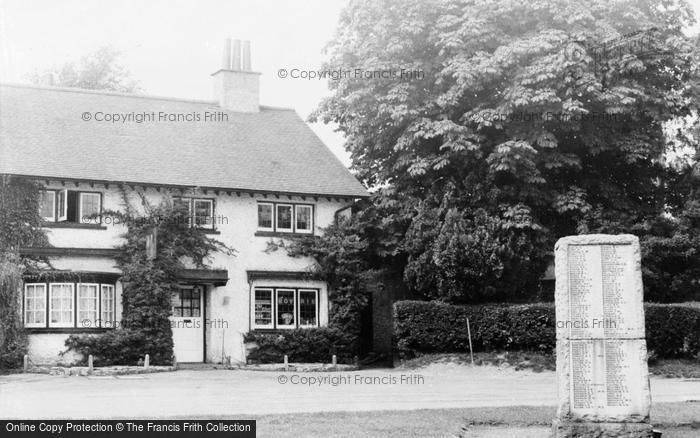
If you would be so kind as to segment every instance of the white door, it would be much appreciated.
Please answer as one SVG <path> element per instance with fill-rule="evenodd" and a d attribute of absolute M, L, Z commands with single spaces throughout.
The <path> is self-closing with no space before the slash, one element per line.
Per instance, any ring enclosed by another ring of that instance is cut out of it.
<path fill-rule="evenodd" d="M 204 289 L 201 285 L 195 286 L 181 286 L 178 291 L 173 293 L 171 302 L 172 306 L 171 323 L 173 335 L 174 353 L 178 362 L 203 362 L 204 351 L 203 348 L 203 340 L 204 330 L 202 314 L 202 309 Z"/>

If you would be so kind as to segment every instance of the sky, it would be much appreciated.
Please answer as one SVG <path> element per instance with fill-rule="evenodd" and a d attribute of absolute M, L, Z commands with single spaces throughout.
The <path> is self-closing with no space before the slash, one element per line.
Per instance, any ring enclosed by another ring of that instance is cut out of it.
<path fill-rule="evenodd" d="M 30 73 L 49 69 L 69 61 L 74 61 L 102 46 L 109 45 L 122 52 L 121 62 L 140 83 L 146 94 L 152 95 L 211 100 L 213 96 L 211 74 L 220 68 L 224 38 L 251 40 L 252 69 L 262 73 L 260 87 L 260 102 L 264 105 L 294 108 L 304 120 L 329 92 L 325 80 L 278 78 L 279 69 L 315 70 L 327 59 L 323 49 L 334 35 L 340 13 L 349 0 L 272 0 L 264 1 L 230 0 L 59 0 L 0 0 L 0 82 L 25 83 Z M 349 165 L 350 160 L 343 147 L 344 138 L 331 127 L 318 123 L 310 126 L 344 164 Z M 692 0 L 695 10 L 700 14 L 700 0 Z"/>

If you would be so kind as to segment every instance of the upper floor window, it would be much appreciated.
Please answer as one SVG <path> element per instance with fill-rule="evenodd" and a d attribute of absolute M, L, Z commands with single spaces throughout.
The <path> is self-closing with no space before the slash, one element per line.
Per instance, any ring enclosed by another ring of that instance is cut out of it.
<path fill-rule="evenodd" d="M 274 203 L 272 202 L 259 202 L 257 206 L 258 208 L 258 231 L 269 231 L 283 233 L 297 233 L 312 234 L 314 229 L 314 210 L 313 205 L 307 204 Z"/>
<path fill-rule="evenodd" d="M 40 192 L 40 214 L 45 221 L 50 222 L 66 222 L 91 224 L 97 224 L 101 223 L 102 201 L 102 194 L 98 192 L 76 191 L 64 189 L 58 190 L 44 190 Z"/>
<path fill-rule="evenodd" d="M 177 197 L 173 199 L 173 204 L 175 208 L 181 210 L 184 216 L 187 226 L 194 226 L 198 228 L 209 229 L 214 229 L 214 200 L 205 198 L 193 198 Z"/>

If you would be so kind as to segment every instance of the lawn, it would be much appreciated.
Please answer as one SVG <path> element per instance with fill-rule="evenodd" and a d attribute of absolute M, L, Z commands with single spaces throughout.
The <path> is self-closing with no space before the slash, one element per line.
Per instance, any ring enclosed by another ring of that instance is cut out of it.
<path fill-rule="evenodd" d="M 459 436 L 461 430 L 466 436 L 503 437 L 513 436 L 524 437 L 537 437 L 547 433 L 555 414 L 555 407 L 543 407 L 513 406 L 515 407 L 397 411 L 347 412 L 281 415 L 251 417 L 257 420 L 258 430 L 258 437 L 348 437 L 358 438 L 381 437 L 395 438 L 412 437 L 450 437 Z M 700 406 L 695 403 L 662 403 L 653 405 L 651 415 L 655 428 L 662 431 L 664 438 L 687 438 L 700 436 Z"/>

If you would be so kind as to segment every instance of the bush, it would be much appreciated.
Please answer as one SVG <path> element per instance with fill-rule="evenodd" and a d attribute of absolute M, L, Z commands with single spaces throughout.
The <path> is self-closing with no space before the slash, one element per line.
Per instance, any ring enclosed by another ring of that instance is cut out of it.
<path fill-rule="evenodd" d="M 681 304 L 648 304 L 645 308 L 646 334 L 648 351 L 660 359 L 671 358 L 693 358 L 700 354 L 700 307 Z"/>
<path fill-rule="evenodd" d="M 258 345 L 248 354 L 248 361 L 255 363 L 278 363 L 283 362 L 284 355 L 288 355 L 289 361 L 300 362 L 316 362 L 325 363 L 330 362 L 332 355 L 337 355 L 338 363 L 352 363 L 354 357 L 357 353 L 357 341 L 355 336 L 337 328 L 331 327 L 319 327 L 321 328 L 297 329 L 288 331 L 271 333 L 257 332 L 249 332 L 244 339 L 246 343 L 254 343 Z"/>
<path fill-rule="evenodd" d="M 149 351 L 147 347 L 148 342 L 144 333 L 136 331 L 117 329 L 97 335 L 73 335 L 69 336 L 65 343 L 69 350 L 82 354 L 81 365 L 87 365 L 88 355 L 93 354 L 94 366 L 129 365 L 136 365 Z M 157 362 L 152 360 L 153 363 Z"/>
<path fill-rule="evenodd" d="M 400 301 L 394 304 L 394 333 L 397 352 L 403 359 L 426 353 L 446 353 L 469 352 L 469 345 L 466 322 L 469 317 L 474 351 L 511 350 L 526 350 L 552 354 L 555 346 L 555 312 L 553 303 L 517 305 L 489 305 L 457 306 L 436 302 Z M 645 304 L 645 316 L 647 347 L 655 358 L 695 358 L 700 352 L 700 307 L 688 305 Z"/>

